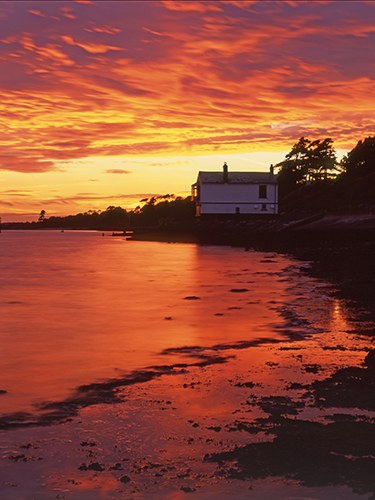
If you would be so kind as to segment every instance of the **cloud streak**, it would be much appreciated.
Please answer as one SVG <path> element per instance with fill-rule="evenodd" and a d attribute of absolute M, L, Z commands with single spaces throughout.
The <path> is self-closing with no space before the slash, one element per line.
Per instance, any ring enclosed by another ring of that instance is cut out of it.
<path fill-rule="evenodd" d="M 131 171 L 123 169 L 115 168 L 117 169 L 108 169 L 107 168 L 106 173 L 113 174 L 130 174 L 131 172 Z"/>

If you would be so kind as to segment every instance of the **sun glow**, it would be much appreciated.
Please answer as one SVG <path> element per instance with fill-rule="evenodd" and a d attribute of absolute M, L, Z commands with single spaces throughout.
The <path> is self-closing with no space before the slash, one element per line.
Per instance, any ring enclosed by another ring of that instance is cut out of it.
<path fill-rule="evenodd" d="M 2 192 L 0 211 L 15 214 L 32 214 L 42 205 L 52 213 L 73 213 L 78 210 L 102 208 L 113 202 L 133 207 L 138 194 L 174 192 L 186 194 L 198 171 L 219 168 L 224 160 L 235 170 L 262 170 L 279 161 L 299 137 L 319 138 L 332 137 L 341 152 L 352 148 L 358 140 L 373 132 L 374 124 L 371 102 L 375 90 L 366 55 L 371 41 L 372 27 L 368 21 L 374 13 L 373 5 L 365 2 L 341 3 L 338 10 L 333 3 L 305 2 L 292 6 L 285 2 L 148 2 L 146 11 L 143 2 L 32 2 L 10 2 L 0 5 L 1 38 L 0 43 L 0 88 L 2 95 L 0 106 L 0 161 Z"/>

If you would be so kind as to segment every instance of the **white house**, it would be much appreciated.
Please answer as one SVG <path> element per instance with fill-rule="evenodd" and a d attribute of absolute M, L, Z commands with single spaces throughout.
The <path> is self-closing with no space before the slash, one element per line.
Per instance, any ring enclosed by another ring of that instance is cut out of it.
<path fill-rule="evenodd" d="M 206 215 L 255 214 L 269 215 L 278 213 L 278 188 L 277 179 L 273 172 L 272 165 L 269 172 L 229 172 L 227 164 L 224 163 L 222 172 L 199 172 L 196 183 L 192 185 L 192 198 L 195 202 L 196 206 L 196 216 Z"/>

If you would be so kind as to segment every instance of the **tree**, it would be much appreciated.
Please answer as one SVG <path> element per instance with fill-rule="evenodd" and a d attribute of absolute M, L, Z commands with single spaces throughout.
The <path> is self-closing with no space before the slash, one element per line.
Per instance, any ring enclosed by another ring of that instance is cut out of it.
<path fill-rule="evenodd" d="M 41 210 L 40 214 L 38 218 L 38 222 L 44 222 L 46 217 L 46 212 L 45 210 Z"/>
<path fill-rule="evenodd" d="M 327 138 L 323 140 L 316 140 L 310 143 L 307 150 L 307 172 L 308 180 L 313 181 L 322 181 L 335 176 L 337 162 L 332 139 Z"/>
<path fill-rule="evenodd" d="M 294 144 L 290 152 L 285 156 L 285 160 L 275 165 L 279 170 L 278 176 L 279 180 L 281 194 L 285 194 L 289 192 L 299 185 L 309 182 L 323 181 L 334 176 L 337 163 L 332 139 L 328 138 L 321 140 L 311 141 L 305 137 L 301 137 L 298 142 Z"/>
<path fill-rule="evenodd" d="M 344 173 L 351 177 L 360 177 L 375 172 L 375 136 L 370 136 L 358 142 L 356 146 L 342 159 L 340 164 Z"/>

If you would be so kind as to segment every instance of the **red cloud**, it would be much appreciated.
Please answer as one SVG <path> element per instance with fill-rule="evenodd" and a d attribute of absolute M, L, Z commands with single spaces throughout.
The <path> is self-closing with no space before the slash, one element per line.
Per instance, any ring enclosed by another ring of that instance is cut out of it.
<path fill-rule="evenodd" d="M 8 154 L 0 153 L 0 170 L 7 170 L 20 172 L 27 173 L 37 173 L 46 172 L 54 169 L 54 164 L 52 161 L 46 160 L 41 157 L 34 157 L 20 154 L 19 156 Z"/>

